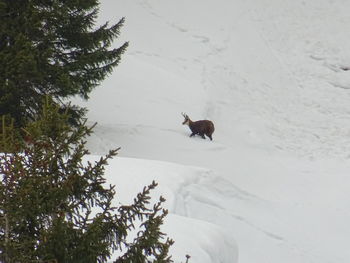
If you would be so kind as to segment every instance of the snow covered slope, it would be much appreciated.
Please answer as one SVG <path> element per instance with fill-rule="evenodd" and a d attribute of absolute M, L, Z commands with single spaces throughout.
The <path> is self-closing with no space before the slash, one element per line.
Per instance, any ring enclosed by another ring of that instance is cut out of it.
<path fill-rule="evenodd" d="M 101 21 L 107 20 L 116 21 L 124 15 L 127 21 L 118 44 L 125 40 L 130 41 L 130 48 L 117 69 L 102 85 L 91 94 L 91 100 L 81 103 L 90 109 L 89 120 L 99 122 L 88 144 L 93 154 L 104 154 L 108 149 L 122 146 L 120 156 L 164 161 L 200 167 L 207 171 L 198 175 L 196 170 L 190 169 L 173 176 L 182 181 L 181 191 L 168 191 L 172 216 L 177 219 L 186 217 L 207 229 L 209 237 L 217 228 L 219 238 L 221 230 L 238 242 L 240 263 L 350 262 L 350 253 L 347 247 L 350 237 L 349 220 L 350 154 L 350 56 L 348 32 L 350 28 L 350 2 L 346 0 L 190 0 L 157 0 L 113 1 L 102 0 Z M 216 128 L 212 141 L 189 137 L 189 129 L 183 126 L 181 112 L 185 112 L 194 120 L 207 118 L 214 121 Z M 138 167 L 138 160 L 126 159 L 128 163 L 119 174 L 128 174 L 131 167 Z M 210 242 L 206 254 L 223 254 L 215 247 L 215 242 Z M 204 262 L 205 255 L 198 252 L 202 256 L 190 258 L 192 263 Z M 163 165 L 165 178 L 172 175 L 173 168 Z M 207 246 L 198 239 L 199 251 Z M 236 262 L 226 257 L 217 262 Z M 136 175 L 134 182 L 146 183 Z M 197 178 L 195 182 L 186 180 L 187 176 Z M 158 164 L 149 162 L 150 170 Z M 171 187 L 167 179 L 164 188 Z M 149 169 L 143 168 L 140 172 L 145 173 Z M 181 224 L 173 223 L 179 229 Z"/>
<path fill-rule="evenodd" d="M 224 231 L 221 227 L 206 220 L 199 220 L 190 216 L 188 206 L 188 199 L 192 197 L 188 193 L 188 187 L 199 185 L 204 181 L 210 178 L 214 180 L 214 176 L 211 171 L 201 168 L 185 166 L 166 162 L 127 158 L 117 158 L 109 161 L 105 175 L 108 179 L 108 183 L 116 185 L 117 198 L 114 200 L 117 207 L 120 204 L 131 204 L 136 195 L 141 192 L 144 186 L 148 185 L 154 180 L 158 183 L 158 187 L 152 192 L 152 197 L 151 204 L 156 202 L 160 196 L 166 197 L 167 201 L 163 206 L 170 211 L 165 221 L 163 229 L 167 236 L 175 240 L 175 244 L 171 248 L 171 253 L 172 257 L 175 262 L 185 262 L 186 255 L 191 255 L 191 262 L 211 263 L 230 262 L 237 262 L 238 254 L 238 248 L 231 231 Z M 196 196 L 199 201 L 205 203 L 207 199 L 206 193 L 201 193 Z M 88 161 L 95 161 L 100 158 L 97 156 L 90 156 Z"/>

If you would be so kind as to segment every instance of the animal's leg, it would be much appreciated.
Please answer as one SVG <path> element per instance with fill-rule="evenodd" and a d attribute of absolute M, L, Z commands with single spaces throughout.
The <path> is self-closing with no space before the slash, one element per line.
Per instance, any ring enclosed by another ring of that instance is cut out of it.
<path fill-rule="evenodd" d="M 205 138 L 204 134 L 199 134 L 204 140 Z"/>
<path fill-rule="evenodd" d="M 195 135 L 195 133 L 193 133 L 189 136 L 191 137 Z"/>

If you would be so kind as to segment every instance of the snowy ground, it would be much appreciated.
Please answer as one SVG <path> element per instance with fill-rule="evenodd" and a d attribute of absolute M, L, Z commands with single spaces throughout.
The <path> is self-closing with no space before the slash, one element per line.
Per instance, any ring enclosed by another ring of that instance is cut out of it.
<path fill-rule="evenodd" d="M 126 23 L 117 46 L 127 39 L 131 47 L 111 77 L 92 93 L 90 101 L 82 103 L 89 108 L 89 120 L 99 122 L 89 143 L 92 154 L 102 154 L 121 145 L 120 157 L 112 162 L 107 175 L 110 180 L 122 189 L 120 198 L 125 201 L 154 179 L 160 183 L 157 193 L 166 196 L 171 213 L 166 228 L 175 241 L 174 251 L 175 259 L 184 261 L 184 254 L 192 254 L 191 263 L 215 262 L 266 263 L 324 263 L 329 262 L 346 263 L 350 261 L 349 243 L 350 239 L 350 174 L 350 55 L 348 34 L 350 27 L 350 1 L 346 0 L 177 0 L 126 0 L 112 1 L 102 0 L 101 21 L 116 21 L 125 15 Z M 189 137 L 189 129 L 183 126 L 181 112 L 186 112 L 194 120 L 207 118 L 214 121 L 216 128 L 213 141 Z"/>

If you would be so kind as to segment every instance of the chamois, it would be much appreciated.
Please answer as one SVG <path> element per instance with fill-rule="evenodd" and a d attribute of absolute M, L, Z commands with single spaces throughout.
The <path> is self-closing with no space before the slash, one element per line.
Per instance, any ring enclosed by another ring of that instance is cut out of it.
<path fill-rule="evenodd" d="M 181 124 L 186 125 L 188 125 L 192 133 L 190 136 L 191 137 L 197 134 L 201 136 L 204 140 L 205 138 L 204 134 L 205 135 L 210 138 L 211 141 L 212 139 L 212 135 L 215 129 L 214 126 L 213 122 L 209 120 L 203 120 L 193 121 L 189 118 L 187 114 L 183 113 L 182 112 L 182 116 L 185 118 L 183 123 Z"/>

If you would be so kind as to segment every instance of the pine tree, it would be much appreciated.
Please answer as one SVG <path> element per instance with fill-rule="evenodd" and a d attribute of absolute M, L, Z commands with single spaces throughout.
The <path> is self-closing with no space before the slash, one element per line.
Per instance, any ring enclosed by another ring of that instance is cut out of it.
<path fill-rule="evenodd" d="M 26 121 L 35 119 L 42 106 L 42 99 L 49 94 L 62 108 L 66 108 L 64 100 L 76 94 L 87 100 L 90 92 L 119 64 L 122 53 L 126 50 L 128 43 L 125 43 L 118 48 L 111 48 L 112 41 L 117 37 L 124 22 L 124 18 L 110 27 L 108 23 L 96 27 L 99 4 L 99 0 L 49 0 L 45 1 L 39 0 L 0 0 L 0 115 L 9 115 L 15 119 L 15 125 L 23 126 Z M 77 107 L 70 107 L 73 118 L 79 120 L 85 110 Z"/>
<path fill-rule="evenodd" d="M 118 150 L 112 150 L 104 157 L 94 163 L 82 161 L 88 153 L 85 147 L 85 138 L 93 130 L 82 124 L 74 128 L 67 124 L 68 114 L 61 114 L 55 104 L 47 98 L 39 119 L 29 124 L 20 131 L 26 135 L 16 138 L 17 131 L 10 122 L 3 121 L 0 136 L 1 147 L 8 150 L 0 155 L 0 262 L 9 263 L 43 262 L 68 263 L 86 263 L 107 262 L 114 250 L 119 250 L 120 254 L 115 263 L 146 263 L 150 262 L 167 263 L 173 262 L 167 252 L 173 241 L 165 237 L 160 228 L 167 213 L 161 206 L 164 201 L 163 197 L 151 207 L 150 192 L 157 184 L 153 182 L 139 193 L 132 204 L 115 207 L 112 203 L 115 194 L 114 185 L 107 186 L 103 176 L 105 167 L 109 159 L 116 155 Z M 130 232 L 137 232 L 136 238 L 130 241 Z M 25 138 L 22 142 L 20 138 Z"/>

